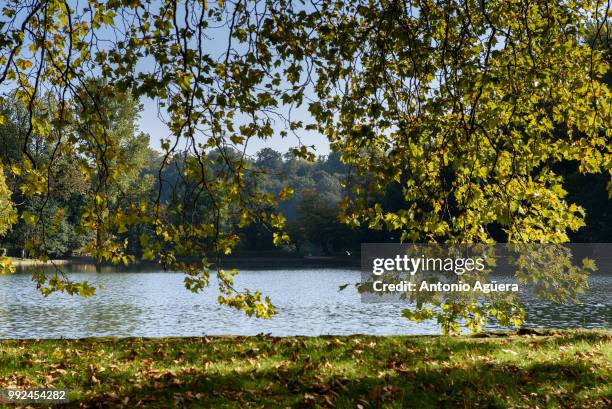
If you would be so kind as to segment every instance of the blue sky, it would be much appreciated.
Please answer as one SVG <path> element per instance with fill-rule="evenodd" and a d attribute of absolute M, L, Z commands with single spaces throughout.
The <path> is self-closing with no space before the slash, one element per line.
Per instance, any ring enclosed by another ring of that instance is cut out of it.
<path fill-rule="evenodd" d="M 160 139 L 165 138 L 174 139 L 163 121 L 158 117 L 157 106 L 156 102 L 147 98 L 141 100 L 143 107 L 139 122 L 139 129 L 150 135 L 151 147 L 157 150 L 161 150 Z M 254 138 L 249 141 L 247 148 L 247 154 L 253 154 L 265 147 L 269 147 L 284 153 L 300 144 L 297 138 L 290 134 L 285 138 L 280 138 L 280 131 L 284 129 L 284 124 L 279 121 L 274 126 L 275 135 L 266 141 Z M 227 48 L 228 27 L 220 26 L 207 30 L 208 39 L 205 52 L 214 57 L 224 56 Z M 327 155 L 329 151 L 329 143 L 325 137 L 315 132 L 300 131 L 299 133 L 302 145 L 314 145 L 316 155 Z M 305 105 L 299 108 L 294 108 L 291 112 L 292 119 L 301 121 L 305 124 L 314 122 Z M 138 68 L 148 72 L 152 68 L 154 61 L 144 58 L 138 64 Z M 97 33 L 101 38 L 114 35 L 108 29 L 104 28 Z M 0 85 L 0 92 L 8 92 L 15 84 L 5 84 Z M 23 47 L 22 57 L 36 60 L 36 56 L 28 55 L 28 47 Z M 157 2 L 150 6 L 154 9 Z M 18 15 L 16 25 L 20 22 Z M 287 115 L 288 109 L 282 114 Z M 30 39 L 26 38 L 26 45 Z M 71 2 L 74 8 L 76 3 Z M 94 73 L 96 68 L 92 67 Z"/>
<path fill-rule="evenodd" d="M 151 139 L 151 146 L 155 149 L 160 150 L 160 139 L 167 138 L 174 140 L 165 124 L 158 117 L 157 106 L 154 100 L 148 99 L 142 99 L 144 109 L 141 114 L 140 127 L 142 131 L 149 134 Z M 262 148 L 269 147 L 283 153 L 300 145 L 300 141 L 290 133 L 286 138 L 281 138 L 280 133 L 284 128 L 284 124 L 277 120 L 274 128 L 275 134 L 272 138 L 265 140 L 254 138 L 248 141 L 247 154 L 254 154 Z M 208 54 L 213 58 L 224 58 L 227 49 L 229 29 L 223 25 L 206 29 L 207 40 L 204 53 Z M 315 145 L 315 155 L 329 155 L 329 142 L 325 137 L 316 132 L 302 130 L 298 132 L 303 145 Z M 304 105 L 298 108 L 294 107 L 291 111 L 291 116 L 293 120 L 301 121 L 305 124 L 313 123 L 313 119 L 307 109 L 307 98 Z M 144 59 L 139 62 L 140 70 L 149 71 L 152 67 L 153 61 Z M 288 116 L 289 107 L 281 108 L 282 115 Z M 306 90 L 306 96 L 314 99 L 313 90 Z M 233 47 L 242 47 L 234 40 Z M 179 16 L 183 16 L 181 8 L 178 9 Z M 179 22 L 184 17 L 179 17 Z"/>
<path fill-rule="evenodd" d="M 160 150 L 160 139 L 170 137 L 170 133 L 163 121 L 158 118 L 158 115 L 156 103 L 150 99 L 142 99 L 143 108 L 139 122 L 140 130 L 150 135 L 152 149 Z M 290 134 L 285 138 L 281 138 L 279 134 L 283 128 L 283 124 L 277 123 L 275 130 L 275 134 L 271 139 L 263 140 L 254 138 L 250 140 L 247 149 L 247 154 L 254 154 L 262 148 L 269 147 L 283 153 L 294 147 L 299 145 L 298 139 Z M 306 145 L 315 145 L 315 155 L 325 155 L 329 154 L 329 143 L 325 136 L 318 133 L 310 131 L 303 131 L 298 134 L 300 134 L 301 142 Z M 309 123 L 313 120 L 304 106 L 299 109 L 293 111 L 293 115 L 296 119 L 304 121 L 304 123 Z"/>

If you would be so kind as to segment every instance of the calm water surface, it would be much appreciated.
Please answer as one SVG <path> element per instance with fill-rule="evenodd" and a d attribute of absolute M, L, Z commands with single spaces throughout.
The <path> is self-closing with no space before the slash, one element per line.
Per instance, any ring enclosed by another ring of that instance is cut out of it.
<path fill-rule="evenodd" d="M 300 270 L 278 270 L 242 271 L 236 279 L 237 286 L 258 289 L 271 297 L 280 312 L 270 320 L 261 320 L 245 317 L 243 313 L 217 305 L 214 285 L 199 294 L 188 292 L 182 285 L 183 275 L 179 273 L 157 272 L 129 272 L 69 273 L 71 278 L 103 285 L 96 296 L 90 298 L 72 297 L 62 294 L 53 294 L 46 299 L 37 292 L 29 274 L 21 273 L 0 276 L 0 338 L 71 338 L 97 336 L 191 336 L 227 334 L 250 335 L 269 332 L 273 335 L 370 334 L 436 334 L 440 331 L 434 322 L 412 323 L 401 317 L 401 306 L 396 304 L 363 304 L 353 286 L 339 293 L 338 285 L 359 281 L 360 271 L 341 269 L 304 269 Z M 565 327 L 612 328 L 612 275 L 597 275 L 590 278 L 590 288 L 579 305 L 558 305 L 532 300 L 527 303 L 528 318 L 527 324 L 531 326 L 560 328 Z"/>

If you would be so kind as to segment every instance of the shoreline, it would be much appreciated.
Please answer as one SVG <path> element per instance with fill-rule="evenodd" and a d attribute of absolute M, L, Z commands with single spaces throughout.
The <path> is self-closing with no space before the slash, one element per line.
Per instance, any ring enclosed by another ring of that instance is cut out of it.
<path fill-rule="evenodd" d="M 257 339 L 261 340 L 322 339 L 336 339 L 360 337 L 386 339 L 390 338 L 413 339 L 434 339 L 474 340 L 479 339 L 500 340 L 518 338 L 556 337 L 570 335 L 600 335 L 612 339 L 612 328 L 572 328 L 572 329 L 524 327 L 516 330 L 496 330 L 473 333 L 466 333 L 458 335 L 428 334 L 384 335 L 358 333 L 346 335 L 327 334 L 323 335 L 294 335 L 280 336 L 263 333 L 255 335 L 236 335 L 232 334 L 222 335 L 176 336 L 128 336 L 124 337 L 110 336 L 98 336 L 75 338 L 4 338 L 0 337 L 0 347 L 3 342 L 62 342 L 67 341 L 72 342 L 115 341 L 158 341 L 171 340 L 196 341 Z"/>
<path fill-rule="evenodd" d="M 285 268 L 360 268 L 360 258 L 334 257 L 310 257 L 306 256 L 302 257 L 276 257 L 266 256 L 262 257 L 242 256 L 234 257 L 223 257 L 221 261 L 222 268 L 229 269 L 233 268 L 246 269 L 258 269 L 267 268 L 272 269 Z M 76 256 L 65 259 L 56 259 L 45 262 L 36 259 L 9 257 L 14 267 L 50 266 L 54 265 L 77 266 L 97 265 L 96 260 L 91 257 L 85 256 Z M 117 265 L 106 262 L 101 263 L 100 267 L 108 268 L 109 267 L 121 269 L 135 267 L 151 267 L 160 268 L 160 264 L 150 261 L 138 261 L 130 263 L 127 267 L 121 264 Z M 179 261 L 192 262 L 197 262 L 200 260 L 194 259 L 178 259 Z M 214 268 L 215 262 L 210 265 Z"/>
<path fill-rule="evenodd" d="M 38 266 L 42 265 L 43 266 L 62 265 L 71 264 L 70 259 L 57 259 L 49 260 L 45 262 L 37 259 L 23 258 L 11 257 L 7 257 L 11 262 L 12 265 L 16 267 L 33 266 Z"/>

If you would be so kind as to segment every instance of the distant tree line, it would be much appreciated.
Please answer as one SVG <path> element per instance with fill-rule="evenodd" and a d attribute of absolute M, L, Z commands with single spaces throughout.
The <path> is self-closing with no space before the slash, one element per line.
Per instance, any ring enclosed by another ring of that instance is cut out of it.
<path fill-rule="evenodd" d="M 64 156 L 54 164 L 49 197 L 25 195 L 26 175 L 21 169 L 27 162 L 24 156 L 24 144 L 38 162 L 48 160 L 54 153 L 54 145 L 49 139 L 37 136 L 35 132 L 26 139 L 28 124 L 26 109 L 16 101 L 3 100 L 0 109 L 5 121 L 0 127 L 0 160 L 4 169 L 0 183 L 3 219 L 13 218 L 17 220 L 10 229 L 7 222 L 0 232 L 0 246 L 13 256 L 28 256 L 34 243 L 44 247 L 47 255 L 52 258 L 60 258 L 87 253 L 86 245 L 95 239 L 95 230 L 84 228 L 83 210 L 89 208 L 95 181 L 82 172 L 79 164 L 82 159 L 77 148 L 72 157 Z M 257 171 L 250 175 L 250 184 L 275 196 L 288 187 L 292 193 L 273 210 L 284 214 L 291 243 L 278 247 L 273 244 L 273 231 L 264 223 L 253 223 L 238 229 L 240 243 L 234 254 L 253 256 L 276 253 L 303 255 L 344 255 L 358 251 L 361 242 L 391 240 L 390 234 L 365 228 L 353 229 L 340 221 L 340 202 L 347 191 L 348 169 L 341 163 L 339 153 L 333 153 L 309 161 L 287 153 L 283 154 L 270 148 L 264 148 L 247 160 Z M 161 204 L 180 203 L 185 206 L 199 206 L 202 215 L 212 211 L 205 201 L 192 199 L 197 194 L 195 187 L 180 181 L 181 173 L 189 163 L 189 158 L 184 155 L 176 155 L 170 159 L 171 166 L 165 166 L 160 177 L 163 182 L 161 189 L 157 177 L 163 155 L 149 147 L 149 136 L 138 131 L 137 126 L 141 105 L 128 94 L 118 93 L 105 104 L 112 112 L 113 122 L 110 127 L 110 137 L 116 139 L 122 153 L 122 160 L 129 164 L 130 173 L 123 173 L 111 199 L 123 206 L 138 205 L 141 201 L 153 200 L 159 193 Z M 121 234 L 127 246 L 127 253 L 141 257 L 139 225 L 130 225 Z M 239 221 L 229 213 L 224 223 L 238 225 Z M 41 218 L 40 223 L 28 223 L 28 218 Z M 212 151 L 211 158 L 219 157 L 220 153 Z M 53 109 L 53 101 L 48 100 L 48 109 Z M 80 132 L 88 132 L 84 123 Z M 44 243 L 37 242 L 44 237 Z"/>
<path fill-rule="evenodd" d="M 336 152 L 310 160 L 265 147 L 247 160 L 255 171 L 249 174 L 249 186 L 277 196 L 285 190 L 290 193 L 270 211 L 279 211 L 286 219 L 285 226 L 291 240 L 279 247 L 273 243 L 273 231 L 266 223 L 256 222 L 240 227 L 240 209 L 228 210 L 223 221 L 225 231 L 236 230 L 240 241 L 233 254 L 245 256 L 277 255 L 281 254 L 297 256 L 307 255 L 344 256 L 358 254 L 361 242 L 383 242 L 400 240 L 398 236 L 377 227 L 373 229 L 366 225 L 350 226 L 343 218 L 343 201 L 358 185 L 367 190 L 368 180 L 355 178 Z M 0 106 L 0 111 L 6 119 L 0 127 L 0 160 L 4 171 L 0 178 L 0 214 L 5 224 L 0 224 L 0 246 L 13 256 L 28 255 L 33 244 L 43 245 L 49 257 L 59 258 L 87 252 L 85 245 L 95 239 L 95 229 L 84 228 L 83 209 L 87 209 L 95 183 L 81 171 L 79 149 L 75 149 L 73 157 L 62 156 L 53 168 L 51 194 L 47 197 L 26 195 L 25 173 L 20 170 L 25 164 L 23 147 L 26 143 L 35 159 L 47 160 L 55 153 L 53 144 L 33 133 L 26 142 L 28 123 L 26 110 L 16 102 L 4 100 Z M 212 211 L 206 200 L 196 200 L 197 188 L 179 180 L 189 163 L 189 155 L 183 154 L 170 158 L 171 166 L 164 166 L 159 181 L 157 176 L 164 156 L 149 147 L 149 136 L 138 131 L 137 122 L 142 106 L 131 95 L 119 92 L 105 103 L 113 112 L 110 137 L 115 138 L 121 150 L 121 160 L 129 164 L 130 171 L 122 174 L 111 199 L 124 207 L 135 206 L 159 196 L 162 204 L 177 203 L 184 209 L 192 205 L 202 215 Z M 584 208 L 586 212 L 586 226 L 576 232 L 571 232 L 571 240 L 577 242 L 612 242 L 612 203 L 608 196 L 606 174 L 581 174 L 578 170 L 579 163 L 567 161 L 557 165 L 556 171 L 566 180 L 567 200 Z M 371 203 L 380 203 L 383 211 L 396 211 L 406 206 L 400 182 L 388 186 L 383 194 L 372 194 Z M 137 258 L 141 257 L 141 226 L 134 224 L 121 229 L 120 237 L 126 245 L 127 253 Z M 238 152 L 212 150 L 209 156 L 213 159 L 222 155 L 238 155 Z M 492 225 L 488 228 L 501 242 L 504 234 L 495 232 L 497 226 Z M 27 223 L 31 217 L 42 217 L 41 223 Z M 48 100 L 48 109 L 53 109 L 53 101 Z M 9 219 L 17 222 L 9 229 Z M 80 132 L 88 132 L 84 123 Z M 45 243 L 36 243 L 43 236 Z"/>

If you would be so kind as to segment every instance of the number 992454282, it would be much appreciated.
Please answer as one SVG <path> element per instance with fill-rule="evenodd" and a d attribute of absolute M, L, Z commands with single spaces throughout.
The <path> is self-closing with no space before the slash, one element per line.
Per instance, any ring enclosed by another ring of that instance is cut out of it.
<path fill-rule="evenodd" d="M 15 404 L 24 403 L 47 403 L 51 404 L 56 403 L 65 403 L 69 402 L 69 391 L 65 389 L 25 389 L 9 388 L 9 389 L 0 389 L 0 403 L 17 403 Z"/>

